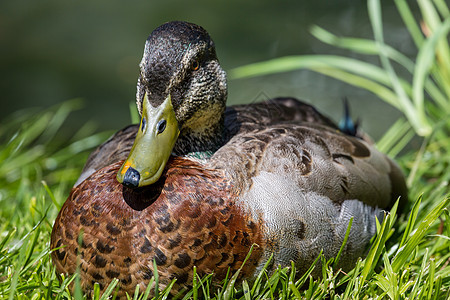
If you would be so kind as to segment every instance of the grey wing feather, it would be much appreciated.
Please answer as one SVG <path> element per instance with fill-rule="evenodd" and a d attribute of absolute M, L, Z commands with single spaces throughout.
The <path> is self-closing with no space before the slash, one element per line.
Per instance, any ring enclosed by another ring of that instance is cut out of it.
<path fill-rule="evenodd" d="M 321 125 L 309 123 L 286 124 L 274 125 L 267 129 L 255 129 L 254 131 L 238 134 L 212 156 L 210 163 L 212 167 L 226 170 L 234 180 L 236 188 L 242 191 L 248 190 L 252 185 L 252 179 L 262 171 L 282 175 L 294 182 L 306 192 L 313 191 L 329 198 L 337 204 L 350 199 L 357 199 L 373 207 L 388 208 L 400 196 L 406 202 L 406 186 L 401 172 L 397 165 L 373 147 L 360 139 L 346 135 L 334 129 Z"/>

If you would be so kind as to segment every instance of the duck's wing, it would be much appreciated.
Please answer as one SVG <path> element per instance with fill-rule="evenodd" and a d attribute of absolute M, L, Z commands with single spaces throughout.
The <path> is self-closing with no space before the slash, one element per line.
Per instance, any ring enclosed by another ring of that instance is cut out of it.
<path fill-rule="evenodd" d="M 89 156 L 80 176 L 74 186 L 75 187 L 95 172 L 109 165 L 126 159 L 130 151 L 139 128 L 139 124 L 128 126 L 116 133 L 92 152 Z"/>
<path fill-rule="evenodd" d="M 392 160 L 361 139 L 341 133 L 338 129 L 319 124 L 302 122 L 294 123 L 283 122 L 269 126 L 253 125 L 251 130 L 236 134 L 229 142 L 215 153 L 211 158 L 210 163 L 212 167 L 226 170 L 233 179 L 235 186 L 242 191 L 248 191 L 252 186 L 254 178 L 264 173 L 271 173 L 284 177 L 289 184 L 293 182 L 304 192 L 316 192 L 338 204 L 349 199 L 356 199 L 372 207 L 390 208 L 400 195 L 406 201 L 406 186 L 402 172 Z"/>
<path fill-rule="evenodd" d="M 358 257 L 364 256 L 370 240 L 376 232 L 376 218 L 381 221 L 384 209 L 389 209 L 400 195 L 401 205 L 407 201 L 407 192 L 404 178 L 398 166 L 389 158 L 361 139 L 343 134 L 335 128 L 311 123 L 283 123 L 267 126 L 253 126 L 253 130 L 237 134 L 211 157 L 206 167 L 222 170 L 237 195 L 236 203 L 263 225 L 264 247 L 264 262 L 273 255 L 274 265 L 289 265 L 293 260 L 299 272 L 306 272 L 321 250 L 326 259 L 336 256 L 345 239 L 349 224 L 352 222 L 347 241 L 341 256 L 338 267 L 346 271 L 354 266 Z M 320 266 L 313 271 L 313 276 L 320 276 Z"/>

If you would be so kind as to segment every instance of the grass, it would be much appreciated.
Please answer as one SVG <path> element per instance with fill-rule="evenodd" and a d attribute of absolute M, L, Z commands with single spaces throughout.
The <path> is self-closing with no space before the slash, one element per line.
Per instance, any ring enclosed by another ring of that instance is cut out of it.
<path fill-rule="evenodd" d="M 408 176 L 410 202 L 404 213 L 398 216 L 394 208 L 378 226 L 378 233 L 366 258 L 359 260 L 354 269 L 346 274 L 334 268 L 334 259 L 326 261 L 320 256 L 316 259 L 322 261 L 322 279 L 312 279 L 308 272 L 298 279 L 294 267 L 279 269 L 273 274 L 262 271 L 254 282 L 236 282 L 237 274 L 231 274 L 218 289 L 211 289 L 211 278 L 194 278 L 193 288 L 184 298 L 247 299 L 287 299 L 296 298 L 319 299 L 325 298 L 336 299 L 448 299 L 450 295 L 450 185 L 450 55 L 447 37 L 450 30 L 450 12 L 443 0 L 419 0 L 420 20 L 415 19 L 406 1 L 396 0 L 399 12 L 417 48 L 417 57 L 412 60 L 383 42 L 382 15 L 379 0 L 368 0 L 368 6 L 375 40 L 338 37 L 319 27 L 312 27 L 312 34 L 324 42 L 362 54 L 380 56 L 380 66 L 345 57 L 324 55 L 287 57 L 237 68 L 230 73 L 235 79 L 306 68 L 334 77 L 360 88 L 367 89 L 405 114 L 376 144 L 381 150 L 395 157 Z M 77 178 L 90 150 L 108 137 L 110 133 L 97 133 L 90 123 L 68 137 L 60 132 L 65 131 L 64 122 L 71 111 L 80 108 L 80 100 L 74 100 L 46 110 L 20 111 L 0 125 L 0 260 L 0 299 L 84 299 L 82 293 L 76 289 L 73 295 L 67 286 L 73 281 L 77 286 L 77 276 L 58 281 L 50 259 L 49 239 L 53 222 L 72 185 Z M 404 148 L 414 136 L 420 136 L 422 143 L 421 148 L 405 152 Z M 117 289 L 117 282 L 113 282 L 108 292 L 101 296 L 97 287 L 94 291 L 92 299 L 105 299 Z M 156 299 L 167 299 L 169 289 L 157 292 Z M 134 298 L 147 299 L 149 291 Z M 399 76 L 398 68 L 406 70 L 404 77 Z"/>

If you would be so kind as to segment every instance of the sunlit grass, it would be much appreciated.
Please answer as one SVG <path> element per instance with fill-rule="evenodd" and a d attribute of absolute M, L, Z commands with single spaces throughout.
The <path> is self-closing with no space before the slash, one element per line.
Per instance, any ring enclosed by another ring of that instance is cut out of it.
<path fill-rule="evenodd" d="M 308 68 L 369 90 L 404 113 L 405 118 L 398 121 L 377 143 L 378 148 L 395 157 L 407 174 L 410 202 L 402 215 L 395 214 L 396 206 L 378 227 L 378 233 L 366 258 L 359 260 L 355 268 L 346 274 L 335 268 L 334 259 L 325 262 L 321 255 L 306 274 L 296 274 L 294 267 L 279 269 L 272 274 L 263 270 L 253 282 L 237 281 L 237 274 L 230 274 L 220 286 L 212 289 L 211 275 L 206 278 L 194 276 L 193 289 L 180 297 L 196 299 L 290 299 L 294 298 L 317 299 L 377 299 L 448 299 L 450 295 L 450 216 L 449 212 L 450 152 L 450 58 L 447 39 L 450 26 L 450 12 L 444 1 L 418 0 L 422 15 L 421 23 L 414 19 L 406 1 L 396 0 L 399 11 L 418 50 L 416 59 L 412 60 L 383 42 L 381 3 L 375 0 L 369 0 L 368 4 L 375 40 L 338 37 L 319 27 L 313 27 L 312 32 L 318 39 L 330 44 L 363 54 L 380 56 L 380 66 L 344 57 L 327 55 L 288 57 L 242 67 L 232 71 L 234 77 L 257 76 L 303 68 Z M 79 289 L 71 290 L 69 286 L 78 284 L 76 275 L 58 280 L 51 262 L 49 244 L 52 225 L 59 209 L 77 178 L 90 150 L 105 140 L 110 133 L 94 134 L 94 128 L 88 124 L 69 137 L 59 135 L 69 113 L 81 106 L 80 101 L 74 100 L 46 110 L 18 112 L 0 125 L 0 299 L 81 299 L 86 298 Z M 130 299 L 146 299 L 151 294 L 161 300 L 169 296 L 170 286 L 162 291 L 149 290 Z M 115 280 L 104 294 L 100 295 L 98 286 L 94 288 L 92 299 L 105 299 L 114 294 L 120 284 Z M 422 136 L 422 147 L 400 155 L 411 138 L 418 135 Z M 322 279 L 310 278 L 311 270 L 322 266 Z M 409 72 L 410 76 L 401 78 L 396 70 L 400 67 Z M 158 278 L 152 278 L 157 287 Z"/>

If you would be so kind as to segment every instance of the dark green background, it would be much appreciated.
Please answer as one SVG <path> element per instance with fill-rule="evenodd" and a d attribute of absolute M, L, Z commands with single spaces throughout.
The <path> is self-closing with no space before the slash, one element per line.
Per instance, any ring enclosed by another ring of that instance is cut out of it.
<path fill-rule="evenodd" d="M 88 120 L 94 120 L 101 129 L 119 129 L 130 122 L 129 103 L 135 98 L 135 84 L 145 39 L 153 29 L 164 22 L 172 20 L 185 20 L 199 24 L 209 31 L 215 41 L 219 58 L 225 70 L 245 64 L 287 55 L 344 53 L 353 55 L 322 44 L 309 34 L 309 27 L 315 23 L 338 35 L 371 38 L 372 34 L 365 1 L 201 1 L 98 1 L 26 0 L 22 1 L 1 1 L 0 6 L 0 82 L 1 100 L 0 121 L 16 110 L 28 107 L 45 107 L 74 98 L 84 98 L 85 107 L 71 116 L 69 126 L 78 127 Z M 283 74 L 243 80 L 229 80 L 229 104 L 245 103 L 277 96 L 294 96 L 315 104 L 323 112 L 338 120 L 342 113 L 341 99 L 345 96 L 349 98 L 354 116 L 363 119 L 363 128 L 377 138 L 392 124 L 399 115 L 395 110 L 364 91 L 307 71 L 297 71 Z M 414 56 L 414 48 L 391 1 L 383 1 L 383 18 L 387 42 L 410 56 Z M 370 57 L 369 61 L 378 62 L 377 57 Z"/>

